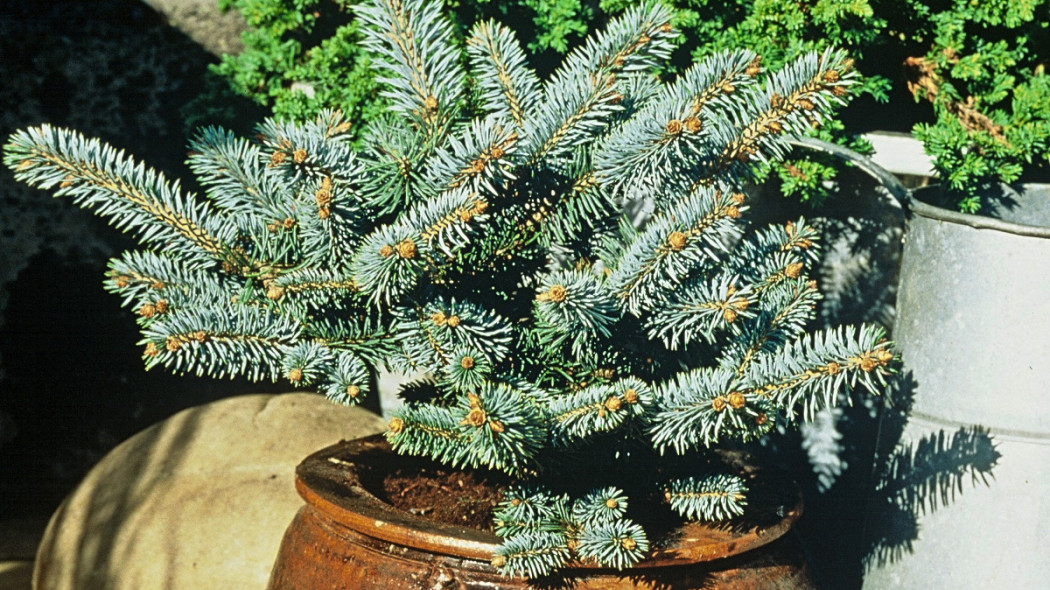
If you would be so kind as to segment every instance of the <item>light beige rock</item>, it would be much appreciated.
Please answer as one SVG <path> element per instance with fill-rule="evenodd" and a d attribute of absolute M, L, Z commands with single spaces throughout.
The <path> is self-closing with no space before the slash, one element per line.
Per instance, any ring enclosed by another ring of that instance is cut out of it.
<path fill-rule="evenodd" d="M 240 35 L 247 27 L 243 17 L 235 8 L 224 12 L 219 9 L 217 0 L 141 0 L 148 6 L 165 17 L 168 22 L 216 56 L 239 53 L 244 48 Z"/>
<path fill-rule="evenodd" d="M 381 431 L 382 419 L 365 410 L 334 405 L 319 395 L 299 394 L 240 396 L 188 409 L 131 437 L 103 458 L 53 515 L 37 554 L 33 588 L 37 590 L 235 590 L 264 589 L 283 534 L 302 502 L 294 489 L 294 466 L 307 455 L 332 443 Z"/>

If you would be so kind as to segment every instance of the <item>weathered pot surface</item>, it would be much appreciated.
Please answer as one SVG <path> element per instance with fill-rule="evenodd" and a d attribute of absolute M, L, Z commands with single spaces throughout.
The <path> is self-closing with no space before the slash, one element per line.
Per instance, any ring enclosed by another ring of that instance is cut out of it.
<path fill-rule="evenodd" d="M 270 579 L 269 590 L 356 588 L 480 589 L 545 587 L 587 589 L 651 588 L 670 589 L 809 589 L 814 587 L 793 536 L 784 536 L 801 514 L 803 501 L 794 483 L 773 475 L 779 486 L 789 486 L 788 505 L 770 506 L 761 522 L 743 521 L 720 527 L 690 523 L 675 530 L 667 543 L 656 542 L 650 556 L 631 569 L 620 571 L 579 563 L 560 571 L 557 578 L 530 582 L 524 579 L 501 576 L 488 562 L 501 540 L 491 532 L 432 521 L 392 507 L 366 488 L 356 470 L 358 465 L 379 465 L 392 471 L 399 458 L 380 435 L 337 444 L 309 456 L 296 469 L 296 488 L 306 502 L 287 530 Z"/>

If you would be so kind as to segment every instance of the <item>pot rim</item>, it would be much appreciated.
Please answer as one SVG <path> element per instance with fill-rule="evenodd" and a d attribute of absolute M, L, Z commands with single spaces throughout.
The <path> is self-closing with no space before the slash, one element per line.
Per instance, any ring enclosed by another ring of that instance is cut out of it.
<path fill-rule="evenodd" d="M 855 151 L 840 145 L 810 137 L 800 137 L 794 136 L 787 139 L 790 145 L 825 152 L 845 160 L 871 176 L 888 191 L 894 203 L 904 207 L 907 211 L 930 219 L 960 224 L 978 229 L 987 229 L 1024 236 L 1043 238 L 1050 238 L 1050 227 L 1032 225 L 1001 220 L 978 214 L 970 214 L 954 211 L 923 202 L 914 195 L 918 192 L 932 192 L 943 186 L 941 182 L 913 190 L 906 188 L 897 177 L 871 159 Z M 1043 187 L 1050 188 L 1050 184 L 1042 183 L 1022 183 L 1014 185 L 1003 184 L 1012 190 L 1019 185 L 1024 191 L 1032 187 Z"/>
<path fill-rule="evenodd" d="M 502 540 L 493 533 L 472 528 L 437 522 L 396 509 L 378 498 L 366 489 L 348 471 L 355 467 L 354 458 L 370 452 L 390 450 L 390 446 L 381 433 L 364 438 L 341 442 L 311 454 L 296 467 L 295 487 L 307 505 L 321 512 L 337 523 L 356 532 L 391 543 L 456 557 L 489 562 Z M 765 545 L 784 535 L 802 514 L 803 506 L 801 492 L 796 483 L 785 478 L 785 482 L 790 484 L 793 506 L 785 506 L 777 522 L 744 530 L 692 522 L 680 526 L 675 542 L 652 550 L 648 556 L 633 568 L 662 567 L 709 561 L 742 553 Z M 594 564 L 573 563 L 569 569 L 606 569 Z"/>
<path fill-rule="evenodd" d="M 932 193 L 942 188 L 942 184 L 934 184 L 911 191 L 906 205 L 909 210 L 923 217 L 939 221 L 949 222 L 967 226 L 977 229 L 988 229 L 1022 236 L 1042 238 L 1050 238 L 1050 226 L 1039 226 L 1007 221 L 978 214 L 971 214 L 947 209 L 920 200 L 916 195 L 923 193 Z M 1050 189 L 1050 184 L 1038 183 L 1027 183 L 1018 185 L 1022 192 L 1034 187 Z M 1014 185 L 1003 185 L 1012 189 Z"/>

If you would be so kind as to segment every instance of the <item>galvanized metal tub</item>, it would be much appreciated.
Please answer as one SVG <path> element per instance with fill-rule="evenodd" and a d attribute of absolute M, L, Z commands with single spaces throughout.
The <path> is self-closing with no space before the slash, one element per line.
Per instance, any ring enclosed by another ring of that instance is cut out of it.
<path fill-rule="evenodd" d="M 987 205 L 987 215 L 968 215 L 939 206 L 936 188 L 916 191 L 907 198 L 908 215 L 893 336 L 902 355 L 905 384 L 883 417 L 883 442 L 895 443 L 889 470 L 885 456 L 868 525 L 873 545 L 864 579 L 864 590 L 911 588 L 986 588 L 1042 589 L 1050 578 L 1050 439 L 1050 185 L 1007 187 Z"/>
<path fill-rule="evenodd" d="M 907 211 L 893 335 L 903 362 L 901 378 L 881 414 L 879 444 L 865 526 L 870 545 L 865 565 L 864 590 L 923 588 L 1045 590 L 1050 579 L 1050 351 L 1050 184 L 1003 185 L 999 193 L 986 195 L 980 216 L 950 210 L 936 186 L 909 192 L 898 179 L 866 157 L 836 144 L 800 137 L 791 143 L 837 155 L 876 178 Z"/>

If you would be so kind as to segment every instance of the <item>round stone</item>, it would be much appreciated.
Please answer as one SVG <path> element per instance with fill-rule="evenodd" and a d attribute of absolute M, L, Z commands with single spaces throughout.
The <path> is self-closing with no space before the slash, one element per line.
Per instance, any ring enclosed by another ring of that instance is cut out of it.
<path fill-rule="evenodd" d="M 284 531 L 303 503 L 294 488 L 294 467 L 309 454 L 342 439 L 353 439 L 384 430 L 383 420 L 366 410 L 335 405 L 317 394 L 296 393 L 279 395 L 250 395 L 236 397 L 185 410 L 129 438 L 102 459 L 53 515 L 37 553 L 34 577 L 35 590 L 170 590 L 211 588 L 260 590 L 265 588 Z"/>

